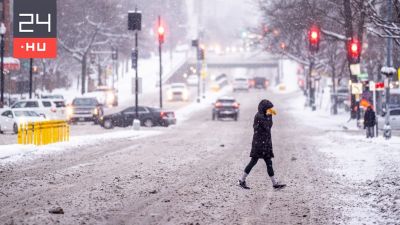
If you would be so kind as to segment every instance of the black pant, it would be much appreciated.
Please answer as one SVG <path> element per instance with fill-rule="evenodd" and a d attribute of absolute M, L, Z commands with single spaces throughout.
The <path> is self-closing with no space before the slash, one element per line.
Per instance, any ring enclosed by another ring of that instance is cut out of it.
<path fill-rule="evenodd" d="M 271 177 L 274 176 L 274 171 L 272 166 L 272 162 L 271 158 L 263 158 L 266 164 L 267 168 L 268 175 Z M 245 173 L 249 174 L 252 169 L 257 163 L 259 158 L 252 157 L 250 162 L 249 163 L 246 167 L 245 169 Z"/>
<path fill-rule="evenodd" d="M 366 129 L 366 134 L 367 138 L 371 137 L 372 139 L 374 136 L 374 126 L 367 126 Z"/>

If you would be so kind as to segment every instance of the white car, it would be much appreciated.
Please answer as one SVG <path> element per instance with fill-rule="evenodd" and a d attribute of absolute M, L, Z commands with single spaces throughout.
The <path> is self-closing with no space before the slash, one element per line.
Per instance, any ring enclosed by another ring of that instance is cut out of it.
<path fill-rule="evenodd" d="M 21 110 L 5 109 L 0 112 L 0 133 L 7 132 L 12 132 L 16 134 L 18 133 L 18 129 L 20 125 L 25 123 L 32 122 L 36 122 L 45 121 L 44 117 L 39 115 L 39 114 L 34 111 L 26 110 Z"/>
<path fill-rule="evenodd" d="M 60 119 L 64 119 L 60 112 L 57 109 L 56 105 L 53 100 L 49 99 L 37 99 L 33 100 L 21 100 L 17 102 L 13 105 L 11 107 L 12 109 L 34 111 L 40 115 L 45 117 L 46 119 L 53 120 Z"/>
<path fill-rule="evenodd" d="M 167 97 L 168 101 L 174 101 L 176 100 L 185 101 L 189 100 L 189 91 L 185 83 L 172 83 L 169 87 L 167 91 Z"/>
<path fill-rule="evenodd" d="M 197 86 L 199 82 L 199 78 L 198 75 L 189 75 L 187 79 L 187 84 L 190 86 Z"/>
<path fill-rule="evenodd" d="M 250 86 L 249 79 L 247 77 L 241 76 L 237 76 L 239 77 L 235 77 L 233 81 L 233 92 L 241 90 L 248 91 Z"/>
<path fill-rule="evenodd" d="M 400 108 L 393 108 L 389 110 L 390 114 L 390 123 L 391 129 L 396 130 L 400 130 Z M 385 116 L 381 116 L 377 115 L 378 119 L 378 127 L 382 129 L 385 123 Z"/>
<path fill-rule="evenodd" d="M 118 106 L 118 94 L 117 90 L 110 87 L 104 86 L 99 86 L 101 87 L 97 87 L 94 91 L 86 93 L 84 96 L 85 97 L 96 97 L 100 104 L 101 104 L 105 107 L 114 107 Z"/>

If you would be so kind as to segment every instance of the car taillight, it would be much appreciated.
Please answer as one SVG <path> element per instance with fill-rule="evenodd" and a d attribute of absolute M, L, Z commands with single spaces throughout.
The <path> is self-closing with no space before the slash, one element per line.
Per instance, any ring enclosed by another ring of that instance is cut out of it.
<path fill-rule="evenodd" d="M 233 103 L 232 107 L 233 106 L 235 108 L 239 108 L 239 105 L 237 102 Z"/>
<path fill-rule="evenodd" d="M 57 109 L 56 111 L 56 108 L 51 108 L 51 112 L 56 113 Z"/>
<path fill-rule="evenodd" d="M 160 112 L 160 117 L 162 118 L 166 116 L 166 113 L 164 112 Z"/>
<path fill-rule="evenodd" d="M 222 106 L 222 103 L 218 102 L 216 102 L 215 105 L 216 108 L 218 108 Z"/>
<path fill-rule="evenodd" d="M 265 82 L 265 86 L 269 86 L 269 81 L 267 79 Z"/>
<path fill-rule="evenodd" d="M 254 80 L 250 80 L 249 83 L 250 86 L 255 86 L 255 81 Z"/>

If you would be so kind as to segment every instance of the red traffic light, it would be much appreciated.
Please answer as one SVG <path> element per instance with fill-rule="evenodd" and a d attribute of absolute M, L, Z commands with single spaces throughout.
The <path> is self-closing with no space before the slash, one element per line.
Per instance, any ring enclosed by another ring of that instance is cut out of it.
<path fill-rule="evenodd" d="M 361 45 L 360 43 L 356 38 L 352 38 L 348 43 L 348 57 L 350 62 L 354 64 L 357 63 L 359 63 L 360 59 L 361 49 Z"/>
<path fill-rule="evenodd" d="M 308 32 L 309 46 L 310 51 L 313 52 L 317 52 L 319 50 L 320 38 L 320 29 L 319 27 L 314 25 L 315 26 L 312 26 Z"/>
<path fill-rule="evenodd" d="M 160 43 L 164 43 L 165 37 L 165 28 L 161 25 L 160 24 L 157 30 L 158 30 L 158 38 Z"/>

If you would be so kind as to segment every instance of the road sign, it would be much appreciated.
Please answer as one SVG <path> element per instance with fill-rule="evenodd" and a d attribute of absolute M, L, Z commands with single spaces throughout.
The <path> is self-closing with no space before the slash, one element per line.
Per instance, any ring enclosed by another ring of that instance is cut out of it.
<path fill-rule="evenodd" d="M 351 64 L 350 67 L 351 74 L 354 76 L 357 76 L 362 73 L 361 72 L 360 64 Z"/>
<path fill-rule="evenodd" d="M 56 58 L 57 54 L 57 9 L 56 0 L 14 0 L 13 31 L 14 38 L 13 41 L 14 50 L 13 54 L 15 58 Z"/>
<path fill-rule="evenodd" d="M 363 87 L 362 83 L 352 83 L 352 94 L 359 95 L 363 93 Z"/>
<path fill-rule="evenodd" d="M 357 76 L 360 80 L 365 80 L 363 81 L 368 80 L 368 73 L 361 73 Z"/>
<path fill-rule="evenodd" d="M 398 81 L 400 81 L 400 66 L 398 69 Z"/>
<path fill-rule="evenodd" d="M 377 91 L 383 91 L 385 87 L 384 82 L 377 82 L 375 85 L 376 92 Z"/>
<path fill-rule="evenodd" d="M 369 81 L 369 90 L 372 91 L 376 91 L 376 85 L 375 87 L 376 83 L 373 81 Z"/>

